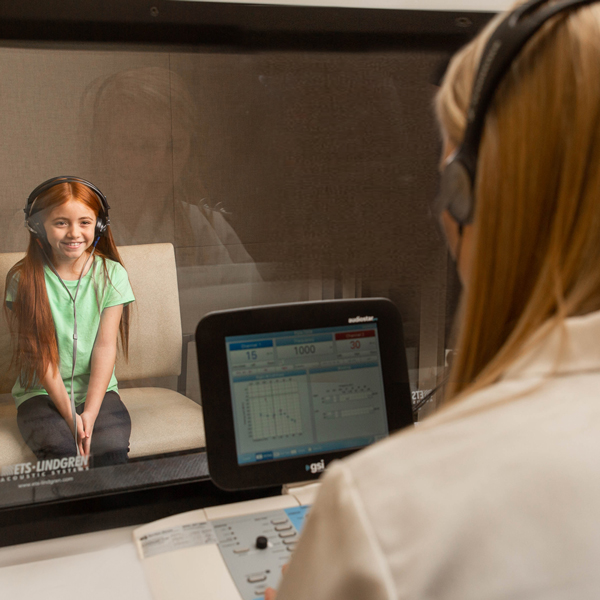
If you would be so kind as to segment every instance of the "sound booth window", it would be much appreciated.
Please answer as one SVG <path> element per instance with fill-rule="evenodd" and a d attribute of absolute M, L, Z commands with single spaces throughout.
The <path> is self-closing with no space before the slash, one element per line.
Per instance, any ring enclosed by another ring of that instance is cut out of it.
<path fill-rule="evenodd" d="M 129 362 L 119 356 L 115 373 L 132 422 L 128 463 L 107 469 L 92 469 L 78 458 L 38 460 L 18 426 L 11 390 L 17 376 L 11 368 L 10 336 L 3 319 L 0 336 L 0 506 L 38 501 L 171 479 L 183 456 L 188 461 L 177 477 L 196 476 L 204 438 L 195 349 L 189 342 L 199 320 L 211 310 L 293 301 L 380 296 L 391 298 L 402 312 L 414 389 L 425 371 L 431 379 L 442 364 L 449 323 L 447 305 L 453 294 L 444 246 L 428 214 L 428 200 L 436 194 L 439 143 L 431 110 L 433 91 L 431 76 L 444 56 L 442 50 L 404 50 L 341 52 L 274 50 L 266 52 L 181 51 L 150 48 L 64 46 L 44 48 L 0 47 L 2 86 L 0 118 L 3 143 L 0 147 L 0 248 L 3 276 L 28 248 L 29 235 L 22 216 L 26 198 L 37 184 L 56 175 L 77 175 L 97 185 L 110 204 L 110 226 L 137 300 L 131 305 Z"/>

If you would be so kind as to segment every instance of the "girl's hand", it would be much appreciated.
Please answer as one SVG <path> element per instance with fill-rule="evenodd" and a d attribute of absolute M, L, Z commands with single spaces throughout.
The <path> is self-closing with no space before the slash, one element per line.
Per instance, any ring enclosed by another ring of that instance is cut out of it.
<path fill-rule="evenodd" d="M 80 455 L 83 455 L 83 442 L 85 434 L 84 431 L 84 427 L 82 419 L 80 415 L 76 413 L 77 435 L 77 441 L 76 443 L 78 447 Z M 72 433 L 73 433 L 73 424 L 72 420 L 69 420 L 68 423 Z"/>
<path fill-rule="evenodd" d="M 90 452 L 92 434 L 96 418 L 91 413 L 84 410 L 81 416 L 83 427 L 83 434 L 82 443 L 83 449 L 82 456 L 89 456 Z"/>

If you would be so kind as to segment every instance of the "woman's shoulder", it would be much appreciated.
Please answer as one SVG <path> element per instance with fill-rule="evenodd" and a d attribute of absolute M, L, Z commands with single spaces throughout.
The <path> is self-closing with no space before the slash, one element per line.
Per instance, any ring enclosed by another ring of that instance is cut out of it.
<path fill-rule="evenodd" d="M 348 473 L 348 479 L 365 505 L 375 528 L 383 534 L 390 527 L 388 518 L 404 524 L 410 518 L 415 526 L 419 515 L 423 518 L 422 526 L 427 529 L 433 521 L 463 518 L 475 507 L 493 502 L 519 502 L 532 492 L 532 484 L 540 479 L 538 475 L 553 464 L 556 492 L 568 481 L 571 486 L 584 485 L 587 477 L 576 474 L 588 472 L 581 460 L 581 443 L 600 454 L 600 409 L 596 391 L 600 385 L 600 373 L 580 373 L 569 378 L 556 378 L 501 381 L 478 392 L 410 430 L 404 430 L 344 460 L 343 464 Z"/>
<path fill-rule="evenodd" d="M 462 481 L 471 474 L 475 474 L 481 469 L 485 470 L 492 464 L 506 459 L 509 445 L 510 453 L 518 453 L 530 444 L 532 437 L 547 435 L 545 428 L 551 429 L 561 422 L 561 415 L 571 410 L 563 398 L 563 382 L 557 379 L 503 380 L 475 393 L 409 429 L 402 430 L 354 455 L 344 461 L 354 474 L 357 481 L 367 482 L 366 489 L 378 480 L 401 480 L 414 481 L 415 475 L 420 480 L 446 479 L 449 473 L 455 471 Z M 550 419 L 543 416 L 544 408 L 554 410 Z M 586 386 L 585 382 L 570 382 L 576 386 Z M 408 484 L 403 487 L 408 490 L 412 484 Z"/>
<path fill-rule="evenodd" d="M 446 591 L 440 598 L 466 597 L 473 584 L 473 573 L 494 573 L 510 582 L 515 569 L 506 557 L 518 557 L 517 564 L 540 564 L 540 549 L 554 547 L 566 530 L 572 537 L 574 547 L 585 547 L 589 538 L 589 523 L 600 519 L 600 490 L 596 478 L 600 448 L 600 408 L 596 391 L 600 386 L 600 372 L 517 382 L 502 381 L 466 398 L 463 405 L 449 408 L 430 421 L 394 435 L 342 461 L 326 475 L 323 485 L 330 505 L 337 500 L 336 508 L 351 502 L 358 516 L 351 526 L 364 528 L 383 554 L 398 588 L 419 590 L 419 581 L 410 577 L 426 564 L 433 577 L 442 578 L 452 560 L 452 579 L 443 580 Z M 523 570 L 523 588 L 534 583 Z M 492 597 L 492 589 L 483 588 L 478 597 Z M 493 586 L 493 580 L 481 580 L 481 585 Z M 574 502 L 579 510 L 564 510 Z"/>

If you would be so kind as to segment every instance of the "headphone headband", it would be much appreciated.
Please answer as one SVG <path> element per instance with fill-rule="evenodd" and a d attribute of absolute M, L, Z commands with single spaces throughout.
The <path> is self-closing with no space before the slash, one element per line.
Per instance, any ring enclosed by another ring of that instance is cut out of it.
<path fill-rule="evenodd" d="M 476 174 L 479 149 L 487 112 L 499 84 L 510 67 L 528 41 L 549 19 L 562 12 L 599 1 L 597 0 L 563 0 L 554 4 L 547 4 L 548 0 L 530 0 L 507 15 L 496 28 L 484 48 L 477 73 L 474 81 L 470 104 L 467 114 L 467 124 L 461 145 L 448 160 L 443 172 L 439 195 L 434 204 L 434 212 L 438 216 L 446 209 L 453 217 L 461 226 L 472 222 L 474 210 L 474 195 L 473 190 Z"/>
<path fill-rule="evenodd" d="M 101 205 L 101 213 L 97 217 L 95 231 L 95 239 L 105 235 L 110 224 L 109 211 L 110 207 L 104 194 L 92 183 L 84 179 L 73 176 L 59 176 L 46 180 L 35 188 L 28 197 L 26 206 L 23 210 L 25 214 L 25 225 L 31 233 L 42 240 L 46 240 L 46 234 L 42 223 L 38 222 L 34 217 L 35 213 L 31 213 L 36 200 L 43 193 L 54 186 L 64 183 L 80 183 L 90 189 L 97 197 Z"/>

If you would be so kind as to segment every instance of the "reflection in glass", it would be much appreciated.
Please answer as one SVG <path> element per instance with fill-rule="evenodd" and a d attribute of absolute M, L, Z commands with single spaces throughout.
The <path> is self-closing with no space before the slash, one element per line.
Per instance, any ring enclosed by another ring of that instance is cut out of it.
<path fill-rule="evenodd" d="M 213 207 L 200 177 L 200 151 L 197 146 L 197 109 L 185 83 L 177 73 L 158 67 L 121 71 L 103 80 L 94 82 L 84 93 L 83 106 L 85 113 L 92 107 L 91 162 L 90 168 L 106 181 L 117 210 L 127 217 L 114 224 L 116 242 L 121 245 L 169 241 L 178 247 L 187 246 L 207 248 L 204 262 L 211 264 L 253 262 L 225 217 L 226 209 L 221 201 Z"/>

